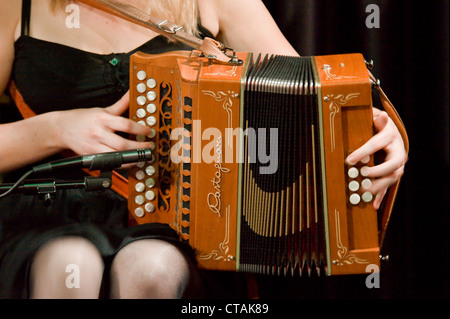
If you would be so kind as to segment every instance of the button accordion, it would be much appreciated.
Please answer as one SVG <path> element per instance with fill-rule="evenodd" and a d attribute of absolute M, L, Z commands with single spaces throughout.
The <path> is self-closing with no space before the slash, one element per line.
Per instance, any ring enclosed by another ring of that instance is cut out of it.
<path fill-rule="evenodd" d="M 178 51 L 155 55 L 137 52 L 130 59 L 130 118 L 153 129 L 150 136 L 135 136 L 137 140 L 150 140 L 154 156 L 151 162 L 140 163 L 129 171 L 129 213 L 136 223 L 168 223 L 179 235 L 180 240 L 188 242 L 195 250 L 199 266 L 206 269 L 289 275 L 329 275 L 365 273 L 368 265 L 379 265 L 380 245 L 377 213 L 372 206 L 372 196 L 367 190 L 372 182 L 366 175 L 365 167 L 374 164 L 373 156 L 350 168 L 344 161 L 348 154 L 362 145 L 373 135 L 372 104 L 372 85 L 364 58 L 359 54 L 352 54 L 306 57 L 267 56 L 254 58 L 251 53 L 236 53 L 243 64 L 214 63 L 194 51 Z"/>

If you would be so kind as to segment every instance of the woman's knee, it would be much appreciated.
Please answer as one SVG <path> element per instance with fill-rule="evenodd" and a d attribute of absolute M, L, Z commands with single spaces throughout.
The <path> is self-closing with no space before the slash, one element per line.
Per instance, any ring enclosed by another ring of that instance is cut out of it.
<path fill-rule="evenodd" d="M 104 263 L 101 255 L 95 246 L 88 240 L 82 237 L 72 236 L 54 238 L 42 246 L 35 255 L 31 266 L 30 279 L 30 286 L 33 297 L 63 298 L 72 295 L 79 295 L 88 298 L 90 295 L 93 299 L 98 295 L 103 274 Z"/>
<path fill-rule="evenodd" d="M 119 251 L 113 262 L 111 270 L 112 290 L 114 297 L 122 297 L 129 296 L 133 297 L 170 298 L 175 298 L 180 297 L 189 279 L 189 265 L 183 253 L 175 246 L 167 242 L 160 240 L 151 239 L 136 241 L 127 245 Z"/>

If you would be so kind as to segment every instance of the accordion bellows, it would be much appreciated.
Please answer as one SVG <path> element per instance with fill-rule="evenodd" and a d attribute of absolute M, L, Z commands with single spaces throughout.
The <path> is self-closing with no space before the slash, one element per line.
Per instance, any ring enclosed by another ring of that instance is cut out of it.
<path fill-rule="evenodd" d="M 199 265 L 207 269 L 225 270 L 296 276 L 324 274 L 328 275 L 365 273 L 368 265 L 379 265 L 380 246 L 377 214 L 372 205 L 372 195 L 367 191 L 372 181 L 365 176 L 365 167 L 373 165 L 374 158 L 367 158 L 353 167 L 347 166 L 344 161 L 348 154 L 362 145 L 373 135 L 371 82 L 362 54 L 352 54 L 306 57 L 269 56 L 254 58 L 251 53 L 238 53 L 243 65 L 213 63 L 195 52 L 179 51 L 157 55 L 135 53 L 130 60 L 130 118 L 152 128 L 151 136 L 137 136 L 137 140 L 151 140 L 153 147 L 154 160 L 129 170 L 129 214 L 138 223 L 166 223 L 176 230 L 181 240 L 186 241 L 195 249 Z"/>

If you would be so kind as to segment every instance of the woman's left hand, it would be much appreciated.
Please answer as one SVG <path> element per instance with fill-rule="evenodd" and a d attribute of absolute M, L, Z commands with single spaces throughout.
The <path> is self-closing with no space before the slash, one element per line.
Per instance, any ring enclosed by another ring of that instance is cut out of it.
<path fill-rule="evenodd" d="M 408 158 L 402 138 L 397 128 L 392 120 L 387 113 L 376 108 L 373 108 L 373 116 L 374 126 L 377 133 L 361 147 L 353 152 L 347 157 L 346 161 L 348 165 L 354 165 L 366 157 L 380 150 L 384 150 L 386 154 L 385 161 L 382 163 L 368 168 L 367 172 L 367 176 L 373 179 L 372 186 L 368 189 L 374 196 L 373 207 L 378 209 L 389 187 L 399 180 L 404 172 L 404 168 Z"/>

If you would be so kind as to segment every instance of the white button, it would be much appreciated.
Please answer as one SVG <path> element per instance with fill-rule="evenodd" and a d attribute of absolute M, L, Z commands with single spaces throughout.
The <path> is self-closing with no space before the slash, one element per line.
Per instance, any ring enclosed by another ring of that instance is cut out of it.
<path fill-rule="evenodd" d="M 142 81 L 146 79 L 147 75 L 145 71 L 141 70 L 142 71 L 138 71 L 137 74 L 137 78 Z"/>
<path fill-rule="evenodd" d="M 352 194 L 349 199 L 351 204 L 355 205 L 359 204 L 360 200 L 360 196 L 357 194 Z"/>
<path fill-rule="evenodd" d="M 137 165 L 136 166 L 139 168 L 144 168 L 145 164 L 145 162 L 139 162 L 135 164 Z"/>
<path fill-rule="evenodd" d="M 146 186 L 150 188 L 153 188 L 154 187 L 156 183 L 154 178 L 148 178 L 146 181 Z"/>
<path fill-rule="evenodd" d="M 150 213 L 153 213 L 155 210 L 155 206 L 151 203 L 147 203 L 145 206 L 145 210 Z"/>
<path fill-rule="evenodd" d="M 150 190 L 146 192 L 145 197 L 149 200 L 154 200 L 155 198 L 155 193 L 151 190 Z"/>
<path fill-rule="evenodd" d="M 155 150 L 156 146 L 155 142 L 151 141 L 150 142 L 150 147 L 148 147 L 152 150 Z"/>
<path fill-rule="evenodd" d="M 141 207 L 137 207 L 135 210 L 135 215 L 140 218 L 144 216 L 145 213 L 143 208 Z"/>
<path fill-rule="evenodd" d="M 141 108 L 140 108 L 136 111 L 136 115 L 140 118 L 144 118 L 145 117 L 147 113 L 146 113 L 145 109 Z"/>
<path fill-rule="evenodd" d="M 144 93 L 146 90 L 147 89 L 144 83 L 139 83 L 136 87 L 137 91 L 140 93 Z"/>
<path fill-rule="evenodd" d="M 348 171 L 348 176 L 351 178 L 356 178 L 359 174 L 358 169 L 354 167 L 351 167 Z"/>
<path fill-rule="evenodd" d="M 136 137 L 136 141 L 141 142 L 145 142 L 146 140 L 146 136 L 142 135 L 137 135 Z"/>
<path fill-rule="evenodd" d="M 145 177 L 146 176 L 144 171 L 140 170 L 138 172 L 137 170 L 135 177 L 136 175 L 136 179 L 141 180 L 143 180 Z"/>
<path fill-rule="evenodd" d="M 151 103 L 147 105 L 147 111 L 151 114 L 155 113 L 156 111 L 156 105 L 152 103 Z"/>
<path fill-rule="evenodd" d="M 363 192 L 362 198 L 364 202 L 368 203 L 372 201 L 373 197 L 373 195 L 369 192 L 365 192 L 364 194 Z"/>
<path fill-rule="evenodd" d="M 140 195 L 139 195 L 135 197 L 135 203 L 139 205 L 141 205 L 145 203 L 145 199 L 144 196 Z"/>
<path fill-rule="evenodd" d="M 157 135 L 156 134 L 155 128 L 154 130 L 152 127 L 151 132 L 148 136 L 149 138 L 153 138 Z"/>
<path fill-rule="evenodd" d="M 364 179 L 361 183 L 362 187 L 366 190 L 370 188 L 372 185 L 372 181 L 369 179 L 368 178 Z"/>
<path fill-rule="evenodd" d="M 143 126 L 146 126 L 146 122 L 143 120 L 139 120 L 137 123 Z"/>
<path fill-rule="evenodd" d="M 369 171 L 369 167 L 365 166 L 363 167 L 362 167 L 360 171 L 362 176 L 366 177 L 367 175 L 368 177 Z"/>
<path fill-rule="evenodd" d="M 141 106 L 144 106 L 146 102 L 146 100 L 145 96 L 141 96 L 143 95 L 137 97 L 137 104 Z"/>
<path fill-rule="evenodd" d="M 156 93 L 153 91 L 149 91 L 147 94 L 147 99 L 150 101 L 154 101 L 156 98 Z"/>
<path fill-rule="evenodd" d="M 367 156 L 360 161 L 364 164 L 365 164 L 369 163 L 370 159 L 370 156 Z"/>
<path fill-rule="evenodd" d="M 149 80 L 148 78 L 147 85 L 148 87 L 152 89 L 156 87 L 156 80 L 152 78 L 150 78 Z"/>
<path fill-rule="evenodd" d="M 140 182 L 135 185 L 135 190 L 140 193 L 144 192 L 145 191 L 145 187 L 144 183 Z"/>
<path fill-rule="evenodd" d="M 350 190 L 354 192 L 358 190 L 359 188 L 359 183 L 356 181 L 351 181 L 348 186 Z"/>
<path fill-rule="evenodd" d="M 149 165 L 146 169 L 146 173 L 150 176 L 153 176 L 156 172 L 156 171 L 155 167 L 150 165 L 150 167 Z"/>
<path fill-rule="evenodd" d="M 149 116 L 147 119 L 147 123 L 149 126 L 153 126 L 155 125 L 157 120 L 156 119 L 154 116 Z"/>

